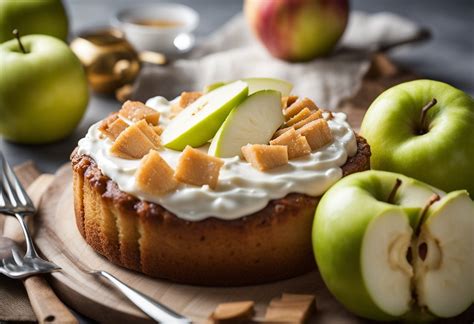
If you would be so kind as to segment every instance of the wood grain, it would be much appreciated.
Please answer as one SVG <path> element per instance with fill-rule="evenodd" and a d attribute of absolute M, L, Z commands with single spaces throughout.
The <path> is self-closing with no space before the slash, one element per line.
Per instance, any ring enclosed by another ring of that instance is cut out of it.
<path fill-rule="evenodd" d="M 37 319 L 38 323 L 56 323 L 73 324 L 78 323 L 78 321 L 65 305 L 60 301 L 43 276 L 30 276 L 23 281 L 31 304 Z"/>

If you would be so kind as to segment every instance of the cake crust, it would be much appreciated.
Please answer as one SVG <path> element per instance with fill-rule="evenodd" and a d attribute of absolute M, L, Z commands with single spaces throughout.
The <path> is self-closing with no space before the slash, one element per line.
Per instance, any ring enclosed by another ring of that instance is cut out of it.
<path fill-rule="evenodd" d="M 296 276 L 307 272 L 315 267 L 311 241 L 311 231 L 314 214 L 319 198 L 297 193 L 291 193 L 284 197 L 270 201 L 266 207 L 255 213 L 233 220 L 224 220 L 213 217 L 194 222 L 181 219 L 158 204 L 141 200 L 120 190 L 115 182 L 102 173 L 93 159 L 86 155 L 79 155 L 76 149 L 71 156 L 73 171 L 74 193 L 74 204 L 77 226 L 82 236 L 91 247 L 114 263 L 152 276 L 189 284 L 210 285 L 242 285 L 268 282 Z M 370 147 L 362 137 L 357 136 L 357 153 L 348 159 L 342 167 L 343 176 L 370 168 Z"/>

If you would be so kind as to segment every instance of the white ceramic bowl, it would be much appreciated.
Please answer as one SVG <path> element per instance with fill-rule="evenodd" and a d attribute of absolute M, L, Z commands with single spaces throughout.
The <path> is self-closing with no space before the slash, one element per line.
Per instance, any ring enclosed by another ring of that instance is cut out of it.
<path fill-rule="evenodd" d="M 152 51 L 161 52 L 169 55 L 178 54 L 189 51 L 194 46 L 194 37 L 192 33 L 199 23 L 199 15 L 195 10 L 185 5 L 172 3 L 155 3 L 157 4 L 140 6 L 123 10 L 118 12 L 111 23 L 123 31 L 128 41 L 134 46 L 137 51 Z M 180 23 L 178 25 L 169 27 L 161 27 L 147 26 L 136 22 L 142 20 L 152 20 L 175 21 Z"/>

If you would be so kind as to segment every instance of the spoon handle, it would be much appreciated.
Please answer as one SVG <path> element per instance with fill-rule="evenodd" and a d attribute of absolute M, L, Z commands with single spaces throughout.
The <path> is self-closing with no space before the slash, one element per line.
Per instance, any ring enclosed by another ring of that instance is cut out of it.
<path fill-rule="evenodd" d="M 39 323 L 56 323 L 75 324 L 79 322 L 69 310 L 58 298 L 45 279 L 41 276 L 30 276 L 23 281 L 34 312 Z"/>

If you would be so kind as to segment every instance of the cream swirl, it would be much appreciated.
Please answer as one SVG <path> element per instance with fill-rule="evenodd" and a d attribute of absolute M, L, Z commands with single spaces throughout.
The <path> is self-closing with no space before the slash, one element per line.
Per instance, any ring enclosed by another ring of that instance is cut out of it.
<path fill-rule="evenodd" d="M 141 199 L 159 204 L 176 215 L 180 218 L 191 221 L 197 221 L 210 217 L 214 217 L 226 220 L 236 219 L 260 210 L 266 206 L 270 200 L 281 198 L 290 193 L 301 193 L 313 196 L 320 196 L 332 185 L 342 177 L 342 166 L 348 158 L 357 152 L 356 136 L 346 121 L 346 116 L 342 113 L 333 113 L 334 118 L 327 121 L 334 138 L 332 143 L 304 157 L 290 160 L 287 165 L 265 172 L 258 171 L 245 161 L 238 157 L 224 158 L 224 164 L 221 170 L 217 187 L 213 190 L 206 185 L 201 187 L 194 186 L 181 183 L 177 190 L 161 196 L 156 196 L 145 193 L 136 187 L 134 174 L 140 164 L 140 160 L 127 160 L 112 156 L 108 153 L 112 143 L 109 139 L 101 138 L 97 123 L 91 126 L 86 136 L 78 142 L 78 154 L 86 154 L 94 159 L 102 173 L 110 178 L 118 184 L 119 189 Z M 169 115 L 172 103 L 161 97 L 154 97 L 147 101 L 147 105 L 155 109 L 161 113 L 160 124 L 165 125 L 169 122 Z M 180 152 L 163 148 L 159 152 L 171 167 L 176 168 Z M 208 145 L 200 148 L 207 153 Z"/>

